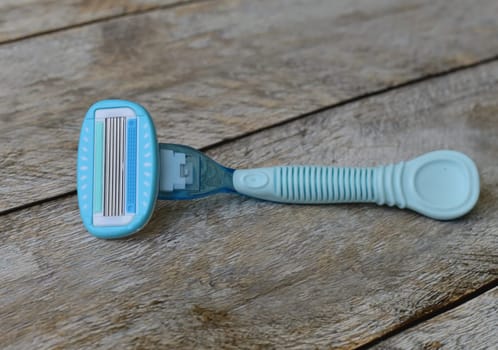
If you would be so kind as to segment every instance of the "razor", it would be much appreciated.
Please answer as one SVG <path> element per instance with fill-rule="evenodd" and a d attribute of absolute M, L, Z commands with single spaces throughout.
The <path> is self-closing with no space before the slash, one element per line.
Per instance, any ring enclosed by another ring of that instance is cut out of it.
<path fill-rule="evenodd" d="M 128 236 L 142 229 L 151 217 L 157 199 L 167 200 L 193 199 L 223 192 L 235 193 L 274 202 L 300 204 L 373 203 L 410 209 L 433 219 L 444 220 L 454 219 L 466 214 L 475 206 L 479 195 L 479 177 L 476 165 L 470 158 L 460 152 L 444 150 L 430 152 L 408 161 L 373 167 L 340 167 L 293 165 L 237 170 L 222 166 L 198 150 L 185 145 L 158 143 L 153 121 L 146 109 L 136 103 L 123 100 L 103 100 L 92 105 L 86 114 L 81 129 L 78 151 L 77 170 L 77 189 L 80 214 L 85 227 L 90 233 L 99 238 L 110 239 Z"/>

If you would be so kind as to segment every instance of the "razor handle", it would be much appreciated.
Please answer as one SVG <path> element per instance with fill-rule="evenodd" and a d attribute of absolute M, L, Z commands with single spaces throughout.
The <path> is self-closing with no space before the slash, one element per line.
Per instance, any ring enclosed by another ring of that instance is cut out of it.
<path fill-rule="evenodd" d="M 239 193 L 258 198 L 276 202 L 303 204 L 354 203 L 363 202 L 408 208 L 435 219 L 446 220 L 455 218 L 464 214 L 472 208 L 477 200 L 479 192 L 479 180 L 476 166 L 469 158 L 461 153 L 452 151 L 434 151 L 407 162 L 375 167 L 357 168 L 310 166 L 282 166 L 243 170 L 236 170 L 233 175 L 234 188 Z"/>

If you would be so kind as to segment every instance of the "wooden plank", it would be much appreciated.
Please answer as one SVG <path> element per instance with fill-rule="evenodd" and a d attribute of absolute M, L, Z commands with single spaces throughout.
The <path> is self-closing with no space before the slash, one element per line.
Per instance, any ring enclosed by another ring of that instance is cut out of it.
<path fill-rule="evenodd" d="M 0 43 L 4 42 L 17 40 L 35 35 L 41 33 L 45 33 L 121 15 L 151 10 L 156 8 L 183 2 L 187 0 L 82 0 L 64 1 L 42 0 L 2 0 L 0 3 Z"/>
<path fill-rule="evenodd" d="M 84 111 L 97 99 L 114 96 L 136 100 L 146 105 L 154 117 L 160 140 L 190 144 L 197 147 L 202 147 L 277 123 L 310 111 L 409 80 L 474 62 L 498 53 L 498 23 L 495 19 L 498 3 L 494 0 L 482 0 L 477 2 L 414 0 L 407 4 L 384 0 L 364 0 L 341 2 L 318 0 L 304 2 L 279 0 L 242 2 L 225 0 L 197 4 L 118 19 L 0 47 L 0 66 L 9 68 L 0 72 L 0 211 L 72 191 L 76 188 L 74 174 L 78 134 Z"/>
<path fill-rule="evenodd" d="M 498 334 L 497 330 L 498 320 L 498 287 L 487 292 L 452 310 L 438 316 L 400 334 L 377 345 L 374 349 L 395 349 L 399 350 L 406 349 L 413 349 L 436 350 L 450 349 L 454 350 L 459 349 L 490 349 L 497 346 L 498 342 Z"/>
<path fill-rule="evenodd" d="M 371 205 L 310 206 L 282 205 L 230 195 L 221 195 L 194 201 L 160 202 L 151 221 L 141 233 L 129 239 L 114 241 L 97 240 L 86 233 L 80 221 L 75 197 L 71 196 L 2 216 L 0 247 L 0 343 L 15 350 L 35 344 L 40 348 L 138 348 L 142 347 L 199 348 L 349 348 L 369 342 L 397 327 L 459 298 L 496 279 L 498 239 L 498 137 L 498 61 L 490 64 L 352 103 L 249 136 L 213 149 L 208 154 L 226 165 L 238 167 L 301 163 L 307 164 L 370 165 L 406 159 L 434 149 L 447 148 L 463 151 L 475 160 L 480 170 L 482 189 L 477 207 L 463 219 L 447 222 L 434 221 L 407 211 Z"/>

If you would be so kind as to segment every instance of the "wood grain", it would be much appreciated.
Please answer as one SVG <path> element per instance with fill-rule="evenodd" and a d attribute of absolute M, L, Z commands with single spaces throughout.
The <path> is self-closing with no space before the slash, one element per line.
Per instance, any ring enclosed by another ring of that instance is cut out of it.
<path fill-rule="evenodd" d="M 75 196 L 70 196 L 2 216 L 0 242 L 0 344 L 9 349 L 27 348 L 34 344 L 40 349 L 135 348 L 285 349 L 336 348 L 350 349 L 375 339 L 403 323 L 418 318 L 495 280 L 498 267 L 498 165 L 495 158 L 498 153 L 498 63 L 494 62 L 336 108 L 257 133 L 212 149 L 209 154 L 224 164 L 240 167 L 296 163 L 310 164 L 371 165 L 407 159 L 432 149 L 449 148 L 463 151 L 475 160 L 480 170 L 482 189 L 477 207 L 463 219 L 447 222 L 434 221 L 408 211 L 370 205 L 305 206 L 277 204 L 229 195 L 220 195 L 200 200 L 159 203 L 152 220 L 141 233 L 129 239 L 114 241 L 97 240 L 86 233 L 80 221 Z"/>
<path fill-rule="evenodd" d="M 187 0 L 82 0 L 64 1 L 42 0 L 2 0 L 0 3 L 0 43 L 8 41 L 12 41 L 32 36 L 37 34 L 50 32 L 70 27 L 125 14 L 130 14 L 154 9 L 163 6 L 177 4 Z"/>
<path fill-rule="evenodd" d="M 402 349 L 439 350 L 451 349 L 452 350 L 462 350 L 466 349 L 481 350 L 496 348 L 498 341 L 498 334 L 497 330 L 498 320 L 498 288 L 495 288 L 475 298 L 453 310 L 447 312 L 402 333 L 374 347 L 377 350 Z"/>
<path fill-rule="evenodd" d="M 0 46 L 0 66 L 9 68 L 0 72 L 0 211 L 74 191 L 76 150 L 80 124 L 87 107 L 96 100 L 115 96 L 135 100 L 145 105 L 154 117 L 160 140 L 190 144 L 196 147 L 203 147 L 281 122 L 305 113 L 371 92 L 445 70 L 474 63 L 498 53 L 498 23 L 496 19 L 498 4 L 495 0 L 465 1 L 414 0 L 406 3 L 384 0 L 363 0 L 339 2 L 321 0 L 305 1 L 247 1 L 224 0 L 196 4 L 112 20 L 16 43 Z"/>

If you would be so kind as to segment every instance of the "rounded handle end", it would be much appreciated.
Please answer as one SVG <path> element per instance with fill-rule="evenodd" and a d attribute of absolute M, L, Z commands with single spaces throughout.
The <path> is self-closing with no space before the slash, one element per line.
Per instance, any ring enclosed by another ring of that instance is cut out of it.
<path fill-rule="evenodd" d="M 406 206 L 411 209 L 434 219 L 445 220 L 455 219 L 468 213 L 476 204 L 479 196 L 480 187 L 478 171 L 476 166 L 470 158 L 460 152 L 444 150 L 427 153 L 408 162 L 407 161 L 403 177 L 403 185 L 406 198 Z"/>

